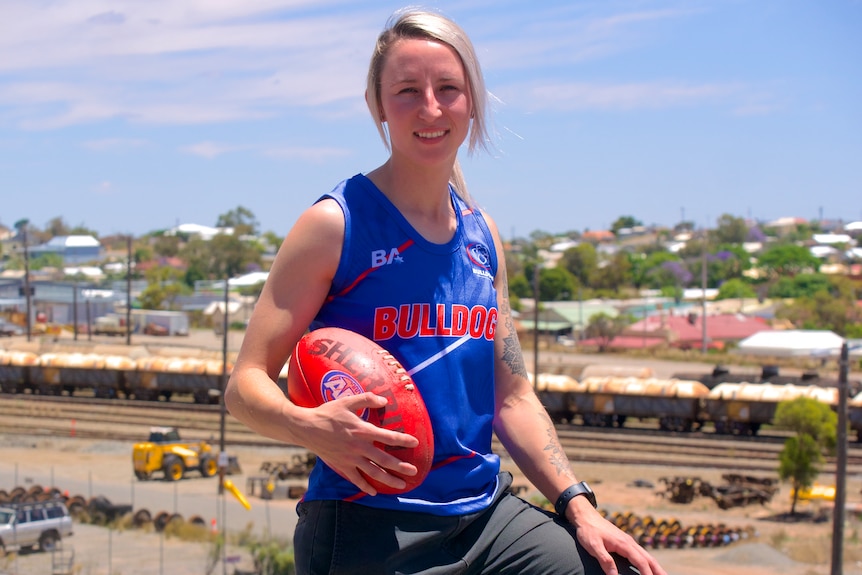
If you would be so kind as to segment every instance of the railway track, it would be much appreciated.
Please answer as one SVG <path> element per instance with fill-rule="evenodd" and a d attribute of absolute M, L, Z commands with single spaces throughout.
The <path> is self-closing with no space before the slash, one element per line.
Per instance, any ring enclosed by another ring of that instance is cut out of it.
<path fill-rule="evenodd" d="M 186 439 L 213 441 L 221 436 L 221 406 L 198 405 L 191 403 L 106 400 L 77 397 L 57 397 L 33 395 L 0 395 L 0 434 L 54 437 L 76 437 L 96 440 L 137 441 L 148 436 L 149 428 L 155 425 L 179 427 Z M 610 429 L 560 425 L 558 431 L 562 446 L 572 461 L 696 469 L 717 469 L 738 472 L 775 473 L 783 443 L 783 437 L 734 437 L 695 432 L 675 434 L 635 428 Z M 276 447 L 279 443 L 254 433 L 227 413 L 225 419 L 225 442 L 231 446 Z M 852 444 L 849 450 L 847 475 L 862 474 L 862 447 Z M 823 473 L 834 473 L 835 460 L 828 458 Z M 497 443 L 496 448 L 502 453 L 502 447 Z"/>

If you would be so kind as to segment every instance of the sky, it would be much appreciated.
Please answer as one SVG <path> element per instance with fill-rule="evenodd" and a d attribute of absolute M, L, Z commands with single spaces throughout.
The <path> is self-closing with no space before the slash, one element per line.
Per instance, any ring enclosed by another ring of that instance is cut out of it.
<path fill-rule="evenodd" d="M 520 0 L 432 0 L 422 5 L 453 17 L 472 37 L 492 96 L 491 151 L 461 155 L 470 194 L 496 221 L 503 239 L 609 228 L 620 216 L 630 216 L 646 225 L 672 226 L 684 220 L 708 229 L 724 214 L 764 221 L 789 216 L 850 222 L 862 217 L 862 0 Z M 392 13 L 406 4 L 384 0 L 0 0 L 0 224 L 10 227 L 23 218 L 42 229 L 54 218 L 107 235 L 140 235 L 186 223 L 215 225 L 219 216 L 243 206 L 255 216 L 261 230 L 285 235 L 302 210 L 347 177 L 374 169 L 386 160 L 386 152 L 364 103 L 364 82 L 373 43 Z"/>

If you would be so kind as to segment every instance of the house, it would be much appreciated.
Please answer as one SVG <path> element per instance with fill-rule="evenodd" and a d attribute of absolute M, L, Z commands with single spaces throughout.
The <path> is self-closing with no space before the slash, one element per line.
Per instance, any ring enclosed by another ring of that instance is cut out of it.
<path fill-rule="evenodd" d="M 649 316 L 631 325 L 619 336 L 613 339 L 608 347 L 614 349 L 640 349 L 665 345 L 682 349 L 698 349 L 704 344 L 704 327 L 706 342 L 709 348 L 722 348 L 728 343 L 739 341 L 759 332 L 774 330 L 762 317 L 752 317 L 739 314 L 723 314 L 707 315 L 705 325 L 702 316 L 692 311 L 685 315 L 673 315 L 661 314 Z"/>
<path fill-rule="evenodd" d="M 206 241 L 210 240 L 217 235 L 224 234 L 232 236 L 234 232 L 233 228 L 219 228 L 190 223 L 179 225 L 166 231 L 164 235 L 171 236 L 181 235 L 190 236 L 197 236 Z"/>
<path fill-rule="evenodd" d="M 102 249 L 100 241 L 91 235 L 71 235 L 69 236 L 56 236 L 44 244 L 29 247 L 28 251 L 31 258 L 44 254 L 56 254 L 62 257 L 65 264 L 70 265 L 100 261 Z"/>

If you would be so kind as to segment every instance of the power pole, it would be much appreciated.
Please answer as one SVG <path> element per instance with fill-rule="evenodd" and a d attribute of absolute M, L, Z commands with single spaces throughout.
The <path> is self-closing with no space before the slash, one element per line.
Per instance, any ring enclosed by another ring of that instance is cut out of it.
<path fill-rule="evenodd" d="M 708 346 L 707 335 L 707 306 L 706 301 L 707 279 L 707 253 L 706 234 L 704 234 L 702 254 L 701 284 L 702 290 L 702 353 L 706 355 Z"/>
<path fill-rule="evenodd" d="M 127 238 L 127 259 L 126 282 L 127 293 L 126 322 L 126 343 L 129 347 L 131 344 L 131 309 L 132 301 L 131 296 L 132 274 L 132 237 L 130 234 Z"/>
<path fill-rule="evenodd" d="M 836 471 L 836 487 L 834 504 L 831 567 L 830 575 L 843 575 L 843 549 L 846 494 L 846 470 L 848 454 L 847 435 L 847 409 L 849 353 L 848 344 L 845 340 L 841 347 L 838 384 L 837 429 Z"/>
<path fill-rule="evenodd" d="M 533 371 L 534 375 L 533 382 L 533 386 L 534 390 L 538 390 L 539 367 L 539 303 L 540 299 L 539 294 L 539 274 L 540 266 L 537 262 L 534 272 L 534 350 Z"/>

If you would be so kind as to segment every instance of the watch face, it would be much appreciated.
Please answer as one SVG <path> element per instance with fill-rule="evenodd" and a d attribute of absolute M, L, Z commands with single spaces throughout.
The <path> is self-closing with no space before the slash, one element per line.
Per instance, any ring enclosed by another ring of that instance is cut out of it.
<path fill-rule="evenodd" d="M 595 495 L 593 491 L 586 481 L 580 482 L 580 487 L 582 488 L 582 492 L 587 498 L 594 507 L 597 507 L 597 503 Z"/>

